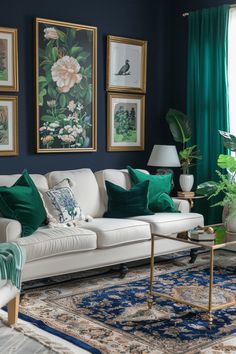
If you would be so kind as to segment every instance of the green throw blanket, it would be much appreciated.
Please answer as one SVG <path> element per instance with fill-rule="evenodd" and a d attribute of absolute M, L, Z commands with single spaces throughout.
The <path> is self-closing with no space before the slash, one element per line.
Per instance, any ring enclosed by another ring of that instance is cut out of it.
<path fill-rule="evenodd" d="M 20 247 L 15 243 L 0 243 L 0 280 L 7 280 L 11 281 L 13 285 L 17 287 L 19 290 L 21 287 L 21 273 L 24 263 L 25 259 L 25 255 Z"/>

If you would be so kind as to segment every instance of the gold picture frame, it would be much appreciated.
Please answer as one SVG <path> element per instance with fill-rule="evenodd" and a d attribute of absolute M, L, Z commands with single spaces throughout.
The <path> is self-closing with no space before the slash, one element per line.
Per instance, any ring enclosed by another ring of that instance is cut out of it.
<path fill-rule="evenodd" d="M 5 95 L 0 97 L 0 156 L 17 156 L 19 152 L 18 139 L 18 97 L 14 96 L 9 96 Z"/>
<path fill-rule="evenodd" d="M 37 130 L 37 153 L 84 152 L 93 152 L 97 151 L 97 29 L 96 27 L 40 18 L 36 18 L 36 64 L 36 108 Z M 67 72 L 62 73 L 63 69 Z"/>
<path fill-rule="evenodd" d="M 107 40 L 107 83 L 106 85 L 107 91 L 129 92 L 140 93 L 146 93 L 146 81 L 147 59 L 147 40 L 142 40 L 108 35 Z"/>
<path fill-rule="evenodd" d="M 108 93 L 107 108 L 107 151 L 140 151 L 144 150 L 145 128 L 145 95 L 132 94 L 126 93 Z"/>
<path fill-rule="evenodd" d="M 18 92 L 19 88 L 18 71 L 18 33 L 16 28 L 0 27 L 0 91 Z"/>

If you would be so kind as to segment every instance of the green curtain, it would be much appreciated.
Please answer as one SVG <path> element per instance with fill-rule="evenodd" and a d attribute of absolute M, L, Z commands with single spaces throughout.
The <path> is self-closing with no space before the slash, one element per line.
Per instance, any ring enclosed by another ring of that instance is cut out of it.
<path fill-rule="evenodd" d="M 196 186 L 200 183 L 209 180 L 217 180 L 217 176 L 215 172 L 217 168 L 217 159 L 219 154 L 225 152 L 222 139 L 217 130 L 229 131 L 229 124 L 228 93 L 227 53 L 228 49 L 228 28 L 229 6 L 225 5 L 215 8 L 211 8 L 190 12 L 188 19 L 189 23 L 188 52 L 187 102 L 187 113 L 193 122 L 193 143 L 197 145 L 203 156 L 203 160 L 195 167 L 195 180 Z M 201 212 L 205 218 L 205 224 L 221 222 L 221 217 L 222 209 L 218 207 L 211 208 L 210 205 L 214 204 L 215 200 L 206 201 L 205 199 L 197 203 L 197 211 Z"/>

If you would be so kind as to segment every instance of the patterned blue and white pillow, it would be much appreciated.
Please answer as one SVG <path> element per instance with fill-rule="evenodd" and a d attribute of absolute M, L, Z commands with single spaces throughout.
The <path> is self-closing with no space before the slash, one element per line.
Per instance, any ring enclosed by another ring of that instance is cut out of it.
<path fill-rule="evenodd" d="M 64 227 L 77 226 L 80 221 L 86 220 L 86 219 L 81 209 L 76 200 L 73 192 L 69 185 L 69 180 L 64 180 L 57 184 L 54 188 L 42 193 L 42 197 L 47 214 L 48 222 L 50 227 Z"/>

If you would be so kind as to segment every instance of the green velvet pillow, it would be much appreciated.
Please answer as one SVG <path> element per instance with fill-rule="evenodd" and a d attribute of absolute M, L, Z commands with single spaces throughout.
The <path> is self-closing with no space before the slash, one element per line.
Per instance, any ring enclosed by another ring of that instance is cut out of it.
<path fill-rule="evenodd" d="M 155 214 L 148 209 L 148 193 L 149 181 L 145 181 L 134 186 L 129 190 L 127 190 L 119 186 L 108 181 L 105 181 L 108 197 L 108 209 L 106 213 L 105 211 L 104 217 L 109 218 L 122 218 L 143 215 L 152 215 Z"/>
<path fill-rule="evenodd" d="M 172 199 L 168 194 L 160 192 L 156 196 L 152 198 L 152 200 L 149 204 L 149 208 L 154 212 L 179 212 L 176 208 L 174 203 Z"/>
<path fill-rule="evenodd" d="M 158 194 L 160 193 L 164 193 L 169 194 L 171 190 L 172 174 L 158 175 L 152 175 L 144 173 L 140 171 L 129 166 L 127 166 L 128 171 L 132 182 L 135 185 L 140 182 L 149 181 L 149 188 L 148 192 L 149 204 L 149 208 L 152 210 L 150 206 L 156 199 Z"/>
<path fill-rule="evenodd" d="M 28 236 L 32 234 L 37 228 L 45 222 L 46 218 L 46 212 L 42 200 L 38 191 L 34 183 L 26 170 L 25 170 L 20 178 L 16 181 L 14 185 L 10 187 L 0 187 L 0 211 L 4 217 L 17 220 L 21 223 L 22 227 L 22 236 Z"/>

